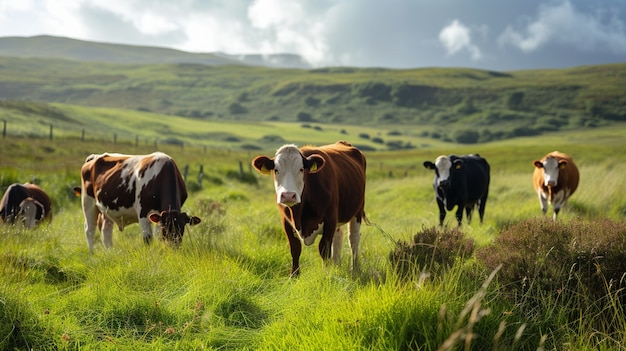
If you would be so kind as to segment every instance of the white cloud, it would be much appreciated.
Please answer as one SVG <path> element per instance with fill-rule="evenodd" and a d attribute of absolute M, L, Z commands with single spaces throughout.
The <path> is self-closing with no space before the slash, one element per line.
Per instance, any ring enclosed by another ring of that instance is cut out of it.
<path fill-rule="evenodd" d="M 472 59 L 473 60 L 479 60 L 483 57 L 481 51 L 477 46 L 472 43 L 471 30 L 458 20 L 454 20 L 451 24 L 443 28 L 439 34 L 439 40 L 444 47 L 449 55 L 454 55 L 466 50 Z"/>
<path fill-rule="evenodd" d="M 608 17 L 602 15 L 607 12 L 599 10 L 595 13 L 584 13 L 577 10 L 570 1 L 566 0 L 560 4 L 549 6 L 541 6 L 537 18 L 527 23 L 524 28 L 517 30 L 509 26 L 498 39 L 499 45 L 511 45 L 527 53 L 535 51 L 551 43 L 555 43 L 573 47 L 579 50 L 588 52 L 596 50 L 606 50 L 616 53 L 626 53 L 626 34 L 624 23 L 615 14 Z"/>

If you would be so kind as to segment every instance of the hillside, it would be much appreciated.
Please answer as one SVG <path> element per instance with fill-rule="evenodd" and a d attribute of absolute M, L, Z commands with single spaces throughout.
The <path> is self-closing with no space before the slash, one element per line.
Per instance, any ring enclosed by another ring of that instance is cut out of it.
<path fill-rule="evenodd" d="M 232 55 L 221 53 L 194 53 L 160 47 L 138 46 L 108 43 L 92 42 L 61 37 L 43 35 L 30 37 L 0 37 L 0 56 L 6 56 L 30 58 L 52 58 L 91 62 L 103 62 L 129 64 L 148 64 L 169 63 L 173 64 L 184 63 L 211 65 L 235 65 L 240 64 L 284 68 L 309 68 L 308 64 L 299 56 L 290 54 L 256 55 Z"/>
<path fill-rule="evenodd" d="M 197 120 L 218 121 L 264 121 L 399 127 L 409 125 L 422 127 L 422 136 L 448 141 L 471 143 L 525 136 L 566 129 L 600 126 L 626 120 L 626 63 L 555 70 L 500 72 L 458 68 L 427 68 L 403 70 L 340 67 L 305 70 L 301 69 L 284 69 L 239 65 L 210 65 L 194 63 L 158 64 L 122 64 L 114 62 L 90 62 L 61 59 L 0 56 L 0 99 L 70 104 L 97 107 L 110 107 L 186 117 Z M 150 48 L 131 47 L 122 56 L 129 57 L 136 51 Z M 4 106 L 4 116 L 11 116 L 10 107 Z"/>

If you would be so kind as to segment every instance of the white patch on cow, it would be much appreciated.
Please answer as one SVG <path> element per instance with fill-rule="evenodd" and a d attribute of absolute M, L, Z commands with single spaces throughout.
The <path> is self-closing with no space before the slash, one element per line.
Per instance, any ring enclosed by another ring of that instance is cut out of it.
<path fill-rule="evenodd" d="M 285 145 L 278 149 L 275 155 L 274 164 L 274 182 L 276 193 L 277 203 L 281 203 L 290 206 L 301 202 L 301 197 L 304 187 L 304 165 L 302 156 L 299 149 L 294 144 Z"/>
<path fill-rule="evenodd" d="M 550 186 L 554 187 L 558 185 L 559 168 L 559 164 L 557 159 L 552 157 L 548 157 L 543 161 L 543 165 L 542 170 L 543 170 L 544 186 Z"/>
<path fill-rule="evenodd" d="M 437 184 L 435 185 L 439 186 L 442 181 L 445 181 L 449 179 L 450 175 L 450 168 L 451 170 L 452 163 L 449 157 L 443 155 L 436 158 L 435 165 L 437 169 Z"/>
<path fill-rule="evenodd" d="M 303 238 L 298 230 L 298 234 L 303 241 L 306 246 L 308 246 L 312 245 L 315 241 L 316 237 L 321 234 L 322 234 L 324 225 L 323 221 L 316 230 L 311 233 L 312 234 L 305 238 Z"/>

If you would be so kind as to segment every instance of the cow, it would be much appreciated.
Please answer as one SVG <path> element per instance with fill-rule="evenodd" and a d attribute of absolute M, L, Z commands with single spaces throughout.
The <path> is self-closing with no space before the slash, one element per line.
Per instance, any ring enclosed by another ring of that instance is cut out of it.
<path fill-rule="evenodd" d="M 3 223 L 23 223 L 26 228 L 32 228 L 42 221 L 50 221 L 52 218 L 51 205 L 51 200 L 44 190 L 35 184 L 27 183 L 24 184 L 14 183 L 7 188 L 0 202 L 0 217 Z"/>
<path fill-rule="evenodd" d="M 187 198 L 186 186 L 178 168 L 171 157 L 161 151 L 147 155 L 129 155 L 114 153 L 93 154 L 87 157 L 81 169 L 82 188 L 75 188 L 76 193 L 81 195 L 81 200 L 85 221 L 85 231 L 89 252 L 93 253 L 93 241 L 96 228 L 101 229 L 103 245 L 108 249 L 112 246 L 112 233 L 115 223 L 121 232 L 126 225 L 139 222 L 144 242 L 149 245 L 153 237 L 152 223 L 156 223 L 158 230 L 154 235 L 176 247 L 181 245 L 186 223 L 193 226 L 201 222 L 200 218 L 181 212 L 181 208 Z"/>
<path fill-rule="evenodd" d="M 357 270 L 361 221 L 365 218 L 364 205 L 365 201 L 366 159 L 359 149 L 344 141 L 318 147 L 306 146 L 299 148 L 293 144 L 285 144 L 277 150 L 274 157 L 258 156 L 252 160 L 253 167 L 263 175 L 273 175 L 276 194 L 276 202 L 281 216 L 283 228 L 289 243 L 292 257 L 291 278 L 300 275 L 299 259 L 302 249 L 302 242 L 308 246 L 313 244 L 317 235 L 322 234 L 318 249 L 324 263 L 332 257 L 335 262 L 339 263 L 343 236 L 340 227 L 348 222 L 349 240 L 352 253 L 351 268 Z"/>
<path fill-rule="evenodd" d="M 443 227 L 446 211 L 450 211 L 457 205 L 456 216 L 459 227 L 462 223 L 463 211 L 465 210 L 468 224 L 470 224 L 473 210 L 477 205 L 481 224 L 483 221 L 485 209 L 488 196 L 490 179 L 490 166 L 484 158 L 477 154 L 459 156 L 453 155 L 446 156 L 441 154 L 434 163 L 426 160 L 423 164 L 425 168 L 435 171 L 433 186 L 439 210 L 439 225 Z"/>
<path fill-rule="evenodd" d="M 537 193 L 541 209 L 545 216 L 548 208 L 548 204 L 552 204 L 553 208 L 553 219 L 555 222 L 560 209 L 566 204 L 568 199 L 577 189 L 579 182 L 579 172 L 577 167 L 573 160 L 569 155 L 556 151 L 544 155 L 542 159 L 533 161 L 534 168 L 533 179 L 533 183 L 536 194 Z"/>

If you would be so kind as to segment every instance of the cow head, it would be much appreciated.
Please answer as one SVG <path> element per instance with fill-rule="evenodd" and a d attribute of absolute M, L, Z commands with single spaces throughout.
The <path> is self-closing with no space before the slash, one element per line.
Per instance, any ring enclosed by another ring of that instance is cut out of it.
<path fill-rule="evenodd" d="M 25 228 L 33 228 L 45 215 L 45 209 L 43 204 L 36 200 L 31 197 L 28 197 L 22 201 L 19 205 L 18 222 L 23 222 Z"/>
<path fill-rule="evenodd" d="M 558 185 L 559 170 L 564 169 L 567 165 L 567 160 L 560 160 L 560 161 L 553 157 L 546 157 L 543 161 L 535 160 L 532 164 L 543 171 L 544 185 L 550 187 L 554 187 Z"/>
<path fill-rule="evenodd" d="M 277 203 L 290 207 L 300 203 L 305 182 L 304 181 L 305 172 L 314 173 L 318 172 L 324 165 L 325 161 L 322 156 L 315 154 L 305 157 L 295 145 L 285 145 L 277 150 L 275 157 L 271 159 L 265 156 L 257 156 L 252 162 L 253 167 L 262 174 L 268 175 L 273 173 L 276 193 Z"/>
<path fill-rule="evenodd" d="M 159 213 L 153 213 L 149 215 L 149 219 L 154 223 L 158 224 L 159 238 L 177 246 L 181 245 L 186 223 L 192 226 L 201 222 L 200 218 L 194 216 L 190 217 L 187 213 L 175 211 L 162 211 Z"/>
<path fill-rule="evenodd" d="M 430 161 L 425 161 L 423 164 L 425 168 L 430 169 L 435 171 L 434 186 L 438 189 L 446 189 L 450 187 L 450 183 L 453 176 L 454 172 L 460 171 L 463 167 L 463 161 L 459 159 L 453 161 L 447 156 L 442 155 L 438 157 L 434 163 Z"/>

